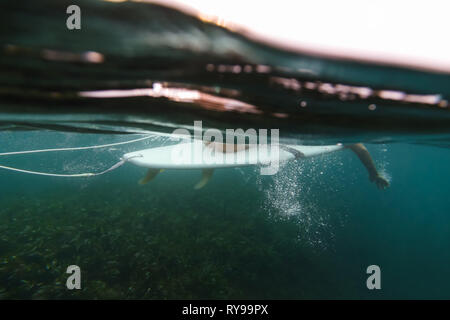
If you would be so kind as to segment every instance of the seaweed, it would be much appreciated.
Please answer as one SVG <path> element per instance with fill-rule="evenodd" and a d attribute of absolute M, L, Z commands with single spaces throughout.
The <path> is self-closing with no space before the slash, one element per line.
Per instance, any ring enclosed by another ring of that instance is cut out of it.
<path fill-rule="evenodd" d="M 296 298 L 327 297 L 330 286 L 317 286 L 328 277 L 321 266 L 321 257 L 298 239 L 299 224 L 293 219 L 272 219 L 260 209 L 256 193 L 243 194 L 238 191 L 231 195 L 219 197 L 222 192 L 217 186 L 200 195 L 186 191 L 182 200 L 173 201 L 173 196 L 162 191 L 151 193 L 145 188 L 132 188 L 125 192 L 120 188 L 106 189 L 100 186 L 92 185 L 81 193 L 68 194 L 66 190 L 48 192 L 31 197 L 11 198 L 0 212 L 0 297 L 4 299 L 205 299 Z M 68 290 L 66 286 L 66 268 L 71 264 L 79 265 L 82 275 L 82 290 Z M 238 202 L 230 203 L 229 196 L 237 197 Z"/>

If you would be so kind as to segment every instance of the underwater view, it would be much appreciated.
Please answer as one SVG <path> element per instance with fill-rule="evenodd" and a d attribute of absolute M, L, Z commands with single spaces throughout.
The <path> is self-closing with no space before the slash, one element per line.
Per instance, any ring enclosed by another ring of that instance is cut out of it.
<path fill-rule="evenodd" d="M 0 4 L 0 300 L 47 299 L 150 299 L 154 300 L 219 299 L 450 299 L 450 111 L 450 70 L 317 54 L 277 45 L 220 21 L 163 1 L 41 1 L 39 6 L 30 1 L 3 0 Z M 173 156 L 180 146 L 193 146 L 187 163 Z M 191 160 L 206 151 L 213 155 L 209 162 L 202 158 Z M 261 146 L 270 145 L 268 153 L 262 152 Z"/>

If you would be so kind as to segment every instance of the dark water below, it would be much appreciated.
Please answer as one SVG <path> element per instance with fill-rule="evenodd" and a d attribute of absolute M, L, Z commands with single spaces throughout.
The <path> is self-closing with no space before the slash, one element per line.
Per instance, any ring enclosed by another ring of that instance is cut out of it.
<path fill-rule="evenodd" d="M 448 298 L 449 231 L 450 226 L 447 169 L 450 153 L 440 148 L 403 144 L 367 145 L 379 167 L 391 178 L 391 187 L 382 192 L 369 182 L 364 168 L 352 153 L 345 151 L 287 164 L 274 176 L 261 176 L 255 168 L 217 170 L 212 181 L 201 191 L 192 188 L 201 173 L 197 171 L 166 171 L 145 187 L 136 184 L 146 170 L 129 164 L 103 176 L 71 179 L 33 176 L 2 170 L 0 222 L 0 289 L 3 298 L 276 298 Z M 62 154 L 4 157 L 2 164 L 37 170 L 76 172 L 101 169 L 110 165 L 123 152 L 158 143 L 153 141 L 124 147 L 120 150 L 76 151 Z M 22 133 L 2 134 L 2 140 L 17 146 L 34 145 L 40 148 L 52 144 L 81 145 L 83 141 L 99 142 L 124 141 L 124 137 L 49 133 Z M 65 288 L 65 269 L 73 263 L 81 267 L 83 289 L 73 293 Z M 382 290 L 376 292 L 366 289 L 366 267 L 372 264 L 379 265 L 382 271 Z"/>

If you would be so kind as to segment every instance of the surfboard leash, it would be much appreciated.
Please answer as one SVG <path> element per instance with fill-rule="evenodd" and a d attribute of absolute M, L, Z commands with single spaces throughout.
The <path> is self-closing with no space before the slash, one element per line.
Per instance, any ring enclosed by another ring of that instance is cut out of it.
<path fill-rule="evenodd" d="M 143 155 L 131 156 L 133 157 L 121 158 L 119 162 L 118 162 L 109 168 L 103 171 L 95 173 L 89 173 L 67 174 L 63 174 L 44 172 L 28 170 L 1 165 L 0 164 L 0 169 L 2 169 L 30 174 L 47 176 L 60 177 L 87 177 L 98 176 L 106 173 L 118 168 L 123 165 L 132 158 L 140 157 Z M 108 144 L 83 147 L 60 148 L 50 149 L 33 150 L 12 152 L 0 153 L 0 156 L 15 155 L 21 154 L 40 153 L 48 152 L 65 151 L 84 150 L 89 149 L 102 148 L 119 145 L 127 144 L 144 140 L 153 137 L 152 135 L 148 135 L 142 138 L 121 142 Z"/>

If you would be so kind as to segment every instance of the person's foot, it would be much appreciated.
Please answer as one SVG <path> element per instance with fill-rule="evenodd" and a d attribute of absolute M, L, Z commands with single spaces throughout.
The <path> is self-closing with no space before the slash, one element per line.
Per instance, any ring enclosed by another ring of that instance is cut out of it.
<path fill-rule="evenodd" d="M 381 189 L 387 189 L 385 188 L 389 187 L 389 183 L 383 176 L 377 175 L 377 176 L 371 179 L 371 181 L 375 182 L 378 188 Z"/>

